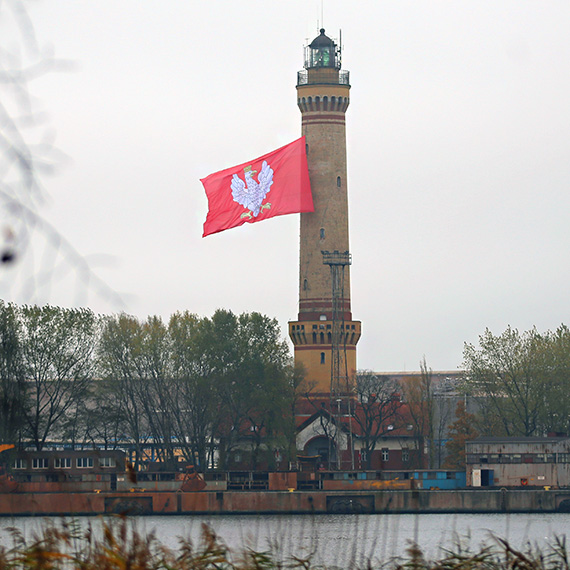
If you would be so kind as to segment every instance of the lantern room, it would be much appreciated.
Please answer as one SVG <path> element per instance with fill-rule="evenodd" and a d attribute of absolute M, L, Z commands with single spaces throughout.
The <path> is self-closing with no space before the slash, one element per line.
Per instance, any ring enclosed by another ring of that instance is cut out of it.
<path fill-rule="evenodd" d="M 329 68 L 340 69 L 341 65 L 340 58 L 340 52 L 333 40 L 326 36 L 324 28 L 320 28 L 320 35 L 311 42 L 305 49 L 305 69 L 324 68 Z"/>

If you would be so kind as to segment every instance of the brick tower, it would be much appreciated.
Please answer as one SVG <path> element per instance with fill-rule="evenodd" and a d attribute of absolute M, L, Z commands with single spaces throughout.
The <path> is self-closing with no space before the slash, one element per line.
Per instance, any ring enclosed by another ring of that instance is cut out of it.
<path fill-rule="evenodd" d="M 361 322 L 352 320 L 350 297 L 350 265 L 348 217 L 346 142 L 345 114 L 349 104 L 349 72 L 341 69 L 340 48 L 320 29 L 320 35 L 305 48 L 305 68 L 298 73 L 297 90 L 297 102 L 302 115 L 302 132 L 306 138 L 308 165 L 315 212 L 301 214 L 300 240 L 299 311 L 297 321 L 289 323 L 289 334 L 294 346 L 295 361 L 304 364 L 307 379 L 316 393 L 338 397 L 349 393 L 353 375 L 356 369 L 356 347 L 361 331 Z"/>

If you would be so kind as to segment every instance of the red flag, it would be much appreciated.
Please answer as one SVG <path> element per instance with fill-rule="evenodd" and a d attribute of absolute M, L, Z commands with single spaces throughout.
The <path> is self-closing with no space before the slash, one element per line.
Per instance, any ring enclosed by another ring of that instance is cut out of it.
<path fill-rule="evenodd" d="M 304 136 L 297 140 L 272 152 L 246 163 L 212 174 L 201 180 L 207 195 L 209 208 L 204 227 L 203 237 L 231 228 L 285 214 L 314 211 L 309 179 Z"/>

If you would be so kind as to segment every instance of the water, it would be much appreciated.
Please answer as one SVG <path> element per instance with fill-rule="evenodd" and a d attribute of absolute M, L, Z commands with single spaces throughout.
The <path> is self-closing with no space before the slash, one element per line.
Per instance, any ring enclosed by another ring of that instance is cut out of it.
<path fill-rule="evenodd" d="M 411 542 L 416 542 L 430 559 L 441 556 L 445 549 L 453 548 L 459 541 L 473 550 L 494 543 L 492 536 L 505 537 L 514 548 L 524 548 L 530 543 L 544 548 L 556 536 L 570 534 L 570 514 L 554 514 L 426 515 L 278 515 L 189 516 L 135 517 L 133 521 L 139 531 L 148 532 L 154 531 L 161 542 L 173 549 L 177 549 L 179 537 L 192 538 L 193 542 L 200 538 L 202 522 L 208 523 L 234 553 L 247 546 L 259 552 L 272 548 L 283 560 L 295 555 L 301 557 L 312 555 L 313 562 L 344 568 L 358 566 L 363 567 L 365 561 L 383 562 L 404 554 Z M 39 530 L 46 519 L 15 517 L 0 519 L 0 544 L 10 544 L 11 539 L 7 527 L 18 527 L 28 536 Z M 76 520 L 79 524 L 86 527 L 90 522 L 96 529 L 101 523 L 98 517 L 83 517 Z"/>

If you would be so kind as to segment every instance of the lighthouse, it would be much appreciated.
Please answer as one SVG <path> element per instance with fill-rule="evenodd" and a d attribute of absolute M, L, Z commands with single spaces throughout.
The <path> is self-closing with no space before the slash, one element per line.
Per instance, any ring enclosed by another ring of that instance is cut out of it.
<path fill-rule="evenodd" d="M 319 35 L 305 48 L 304 69 L 297 73 L 297 103 L 302 115 L 302 133 L 305 137 L 309 174 L 314 205 L 314 212 L 300 214 L 299 303 L 297 320 L 289 323 L 289 334 L 294 346 L 295 362 L 304 365 L 307 383 L 315 394 L 339 399 L 350 394 L 356 366 L 356 346 L 361 334 L 361 323 L 352 319 L 350 292 L 350 267 L 352 259 L 349 246 L 348 200 L 345 114 L 349 104 L 349 72 L 341 69 L 341 50 L 322 28 Z"/>

